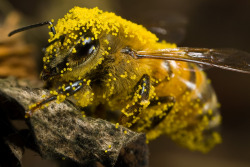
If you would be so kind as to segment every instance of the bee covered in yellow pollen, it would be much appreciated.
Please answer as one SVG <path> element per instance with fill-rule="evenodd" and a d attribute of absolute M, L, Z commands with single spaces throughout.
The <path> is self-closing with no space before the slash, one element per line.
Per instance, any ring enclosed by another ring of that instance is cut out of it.
<path fill-rule="evenodd" d="M 215 145 L 221 142 L 221 137 L 216 130 L 221 121 L 221 117 L 218 108 L 217 98 L 205 74 L 196 64 L 202 64 L 214 66 L 236 71 L 249 73 L 249 67 L 241 65 L 242 61 L 238 60 L 233 63 L 225 61 L 220 61 L 219 55 L 223 58 L 231 53 L 221 50 L 198 48 L 178 48 L 175 44 L 171 44 L 164 41 L 159 41 L 155 35 L 142 26 L 131 22 L 109 12 L 104 12 L 96 8 L 91 9 L 75 7 L 54 25 L 50 24 L 49 28 L 55 29 L 50 34 L 49 42 L 45 49 L 45 54 L 43 58 L 44 66 L 40 77 L 51 85 L 51 95 L 38 105 L 32 105 L 27 113 L 29 117 L 35 109 L 48 102 L 54 100 L 60 102 L 69 99 L 84 110 L 84 116 L 98 117 L 126 127 L 135 131 L 145 133 L 148 141 L 152 140 L 165 133 L 179 144 L 192 150 L 207 152 Z"/>

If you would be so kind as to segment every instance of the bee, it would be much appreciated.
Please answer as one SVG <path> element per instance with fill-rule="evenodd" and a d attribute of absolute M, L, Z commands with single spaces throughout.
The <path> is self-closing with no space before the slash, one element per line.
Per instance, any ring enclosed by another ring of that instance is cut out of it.
<path fill-rule="evenodd" d="M 135 131 L 145 133 L 148 141 L 152 140 L 165 133 L 179 144 L 192 150 L 206 152 L 221 141 L 220 135 L 217 131 L 221 118 L 216 95 L 205 73 L 200 69 L 199 64 L 250 74 L 250 54 L 241 51 L 227 49 L 221 50 L 216 49 L 177 47 L 176 44 L 171 44 L 164 41 L 159 41 L 155 35 L 142 26 L 131 22 L 109 12 L 104 12 L 96 8 L 91 9 L 75 7 L 53 26 L 53 20 L 29 26 L 12 31 L 9 35 L 32 28 L 48 24 L 51 30 L 47 46 L 44 49 L 42 80 L 46 81 L 51 91 L 51 96 L 46 98 L 41 102 L 31 105 L 25 116 L 29 117 L 46 104 L 55 100 L 62 102 L 66 99 L 70 100 L 84 111 L 84 115 L 99 117 L 126 127 Z"/>

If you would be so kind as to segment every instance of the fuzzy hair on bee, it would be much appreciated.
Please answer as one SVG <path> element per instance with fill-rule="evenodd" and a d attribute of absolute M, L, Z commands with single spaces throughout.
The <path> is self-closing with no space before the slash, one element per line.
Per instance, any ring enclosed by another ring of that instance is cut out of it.
<path fill-rule="evenodd" d="M 218 102 L 214 91 L 205 74 L 197 64 L 203 64 L 241 72 L 250 73 L 250 55 L 244 52 L 233 50 L 221 50 L 201 48 L 182 48 L 164 41 L 159 41 L 155 35 L 142 26 L 131 22 L 109 12 L 104 12 L 97 8 L 90 9 L 75 7 L 54 25 L 50 22 L 49 28 L 51 29 L 50 35 L 43 59 L 44 64 L 41 78 L 47 82 L 51 90 L 51 97 L 46 97 L 44 101 L 31 105 L 27 113 L 27 117 L 36 114 L 35 110 L 47 103 L 54 100 L 61 102 L 67 99 L 71 101 L 81 108 L 86 116 L 99 117 L 129 128 L 135 131 L 145 133 L 148 141 L 152 140 L 163 134 L 170 136 L 174 141 L 187 148 L 204 152 L 208 151 L 222 140 L 217 130 L 221 122 L 221 117 L 218 108 Z M 238 58 L 238 54 L 244 57 Z"/>

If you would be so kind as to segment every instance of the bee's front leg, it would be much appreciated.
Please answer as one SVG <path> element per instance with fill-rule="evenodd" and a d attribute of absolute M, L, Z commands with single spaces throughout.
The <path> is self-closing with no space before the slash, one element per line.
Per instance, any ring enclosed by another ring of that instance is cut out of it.
<path fill-rule="evenodd" d="M 35 110 L 40 108 L 46 104 L 53 101 L 58 99 L 59 98 L 61 97 L 59 96 L 69 96 L 73 95 L 77 92 L 83 87 L 84 87 L 85 83 L 81 80 L 77 80 L 79 81 L 76 81 L 69 85 L 57 91 L 56 95 L 52 95 L 44 100 L 35 104 L 32 105 L 29 110 L 26 111 L 25 118 L 27 118 L 31 116 L 35 111 Z"/>
<path fill-rule="evenodd" d="M 146 74 L 144 74 L 135 87 L 135 91 L 134 96 L 140 97 L 138 98 L 137 98 L 136 102 L 134 102 L 127 107 L 123 109 L 122 110 L 122 114 L 120 118 L 120 123 L 128 127 L 131 127 L 136 121 L 135 117 L 137 117 L 140 113 L 144 106 L 148 101 L 149 100 L 150 84 L 150 77 Z"/>

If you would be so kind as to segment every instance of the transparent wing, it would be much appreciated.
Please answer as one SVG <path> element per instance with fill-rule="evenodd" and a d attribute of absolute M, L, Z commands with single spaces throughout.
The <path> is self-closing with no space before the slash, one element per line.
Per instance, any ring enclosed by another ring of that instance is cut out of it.
<path fill-rule="evenodd" d="M 228 70 L 246 73 L 250 74 L 250 53 L 248 53 L 243 51 L 232 49 L 216 49 L 198 48 L 193 48 L 181 47 L 177 48 L 171 49 L 172 48 L 156 50 L 142 51 L 135 51 L 135 56 L 138 58 L 145 58 L 160 59 L 171 60 L 189 62 L 215 67 L 216 67 Z"/>
<path fill-rule="evenodd" d="M 186 37 L 186 33 L 188 20 L 187 16 L 177 11 L 163 10 L 165 11 L 157 10 L 151 10 L 145 13 L 140 12 L 136 13 L 136 17 L 134 21 L 135 21 L 143 25 L 150 31 L 155 34 L 159 39 L 160 40 L 165 40 L 169 42 L 170 43 L 174 43 L 178 44 L 182 43 L 185 37 Z"/>
<path fill-rule="evenodd" d="M 148 30 L 157 35 L 157 37 L 161 40 L 166 40 L 170 43 L 174 43 L 179 44 L 183 41 L 186 35 L 186 27 L 185 29 L 184 25 L 177 24 L 175 25 L 166 25 L 162 23 L 158 25 L 152 25 L 147 27 Z"/>

